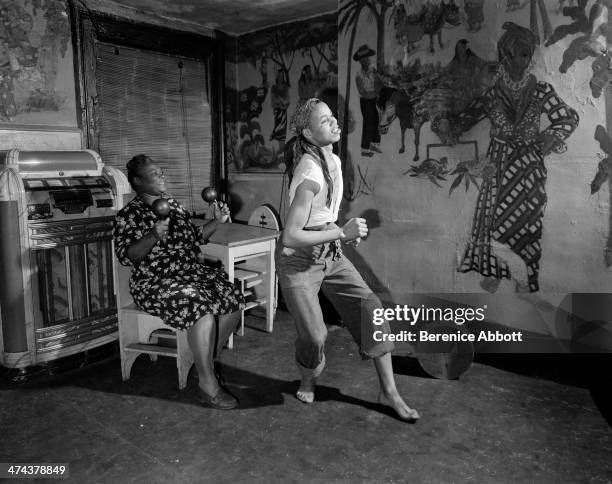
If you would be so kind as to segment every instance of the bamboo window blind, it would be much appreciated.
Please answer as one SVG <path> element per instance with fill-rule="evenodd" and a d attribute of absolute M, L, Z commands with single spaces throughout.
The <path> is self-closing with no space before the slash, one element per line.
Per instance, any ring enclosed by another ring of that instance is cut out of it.
<path fill-rule="evenodd" d="M 166 174 L 166 183 L 169 193 L 189 210 L 204 211 L 207 207 L 200 195 L 202 189 L 210 184 L 212 159 L 212 124 L 209 100 L 209 69 L 208 62 L 113 45 L 99 42 L 96 48 L 96 77 L 100 133 L 99 146 L 103 162 L 125 172 L 125 165 L 132 156 L 142 153 L 149 155 L 160 165 Z"/>

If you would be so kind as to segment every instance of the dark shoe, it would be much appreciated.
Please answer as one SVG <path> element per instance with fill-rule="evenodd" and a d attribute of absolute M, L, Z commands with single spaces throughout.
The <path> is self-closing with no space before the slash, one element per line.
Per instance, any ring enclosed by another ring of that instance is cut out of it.
<path fill-rule="evenodd" d="M 219 384 L 222 388 L 225 388 L 226 386 L 226 382 L 224 378 L 220 373 L 216 372 L 215 373 L 215 377 L 216 377 Z"/>
<path fill-rule="evenodd" d="M 214 367 L 214 373 L 217 380 L 219 384 L 222 388 L 226 388 L 226 382 L 220 371 L 220 366 L 219 366 L 215 364 Z"/>
<path fill-rule="evenodd" d="M 239 403 L 237 399 L 223 388 L 221 386 L 214 396 L 207 395 L 200 387 L 198 390 L 197 399 L 199 403 L 206 405 L 219 410 L 228 410 L 237 407 Z"/>

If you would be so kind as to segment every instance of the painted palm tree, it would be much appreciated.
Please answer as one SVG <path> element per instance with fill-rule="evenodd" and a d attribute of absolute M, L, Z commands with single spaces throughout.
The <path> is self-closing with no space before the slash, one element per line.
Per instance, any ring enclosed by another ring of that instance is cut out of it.
<path fill-rule="evenodd" d="M 394 0 L 340 0 L 339 11 L 339 32 L 343 34 L 350 33 L 348 49 L 349 54 L 347 60 L 345 98 L 342 114 L 341 122 L 346 124 L 349 117 L 350 85 L 352 74 L 352 55 L 357 29 L 361 15 L 364 10 L 368 11 L 370 17 L 375 19 L 377 27 L 376 49 L 377 53 L 377 68 L 379 72 L 383 71 L 385 66 L 384 49 L 384 39 L 385 21 L 388 10 L 394 6 Z M 353 180 L 348 166 L 342 166 L 346 177 L 345 193 L 349 199 L 353 197 Z M 340 145 L 340 154 L 344 165 L 348 152 L 348 136 L 344 130 Z"/>
<path fill-rule="evenodd" d="M 530 29 L 538 36 L 541 43 L 552 35 L 552 27 L 545 7 L 544 0 L 530 0 Z M 538 27 L 538 9 L 539 9 L 543 31 L 543 35 L 540 35 Z"/>
<path fill-rule="evenodd" d="M 349 54 L 347 62 L 345 96 L 345 101 L 341 107 L 342 111 L 340 121 L 343 128 L 340 146 L 340 157 L 342 161 L 342 170 L 344 174 L 345 184 L 344 190 L 346 199 L 353 200 L 354 190 L 354 181 L 351 175 L 347 161 L 348 155 L 348 134 L 345 128 L 348 124 L 349 114 L 350 88 L 350 82 L 352 75 L 352 71 L 351 52 L 353 51 L 357 28 L 362 10 L 367 2 L 367 0 L 340 0 L 339 11 L 339 34 L 346 33 L 350 30 L 350 36 L 348 50 Z"/>

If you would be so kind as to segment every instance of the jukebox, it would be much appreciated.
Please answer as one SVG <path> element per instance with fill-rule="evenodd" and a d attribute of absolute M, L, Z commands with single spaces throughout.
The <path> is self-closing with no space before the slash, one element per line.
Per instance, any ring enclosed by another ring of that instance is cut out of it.
<path fill-rule="evenodd" d="M 98 154 L 90 150 L 72 151 L 11 151 L 0 152 L 0 310 L 0 365 L 12 369 L 22 369 L 84 351 L 114 341 L 117 336 L 117 311 L 112 268 L 112 230 L 115 212 L 122 203 L 122 195 L 131 192 L 126 178 L 119 170 L 104 166 Z"/>

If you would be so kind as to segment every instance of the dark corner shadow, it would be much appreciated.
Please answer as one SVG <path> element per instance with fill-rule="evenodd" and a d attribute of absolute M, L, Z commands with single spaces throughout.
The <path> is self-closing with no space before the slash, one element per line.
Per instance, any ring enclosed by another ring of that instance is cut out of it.
<path fill-rule="evenodd" d="M 588 388 L 600 381 L 612 376 L 612 354 L 575 354 L 511 353 L 478 353 L 474 356 L 476 362 L 525 376 L 545 379 L 566 385 L 584 388 Z"/>
<path fill-rule="evenodd" d="M 392 355 L 393 370 L 395 374 L 419 378 L 433 379 L 434 378 L 424 371 L 418 360 L 415 356 L 399 355 Z"/>
<path fill-rule="evenodd" d="M 480 363 L 520 375 L 548 380 L 561 384 L 587 389 L 592 397 L 593 401 L 610 427 L 612 428 L 612 389 L 610 382 L 612 375 L 612 354 L 607 353 L 593 354 L 531 354 L 509 353 L 485 354 L 481 353 L 475 356 L 475 362 Z"/>
<path fill-rule="evenodd" d="M 601 382 L 589 389 L 593 401 L 611 429 L 612 429 L 612 389 L 610 389 L 609 379 Z"/>

